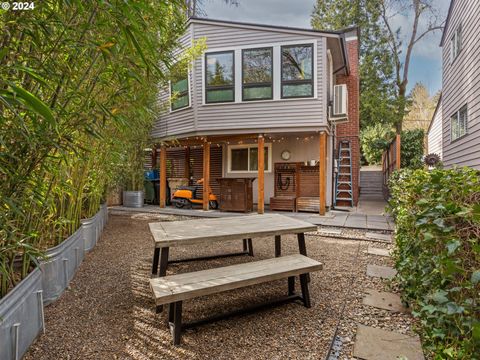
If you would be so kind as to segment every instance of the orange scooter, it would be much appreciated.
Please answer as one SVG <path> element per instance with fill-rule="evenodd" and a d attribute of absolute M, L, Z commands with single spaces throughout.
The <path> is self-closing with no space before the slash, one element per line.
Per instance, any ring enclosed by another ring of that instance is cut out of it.
<path fill-rule="evenodd" d="M 180 186 L 174 193 L 171 201 L 174 203 L 175 207 L 180 208 L 187 207 L 191 208 L 195 204 L 203 205 L 203 200 L 197 196 L 198 186 Z M 212 209 L 218 209 L 218 203 L 216 195 L 213 194 L 209 185 L 207 185 L 208 194 L 209 198 L 209 207 Z M 196 182 L 196 184 L 201 184 L 204 182 L 203 178 Z"/>

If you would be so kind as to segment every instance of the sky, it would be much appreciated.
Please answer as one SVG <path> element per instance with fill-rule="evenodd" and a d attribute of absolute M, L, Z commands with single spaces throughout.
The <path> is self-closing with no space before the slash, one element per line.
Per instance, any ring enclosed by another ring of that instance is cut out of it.
<path fill-rule="evenodd" d="M 287 26 L 306 28 L 311 28 L 310 19 L 316 0 L 237 0 L 238 6 L 227 5 L 224 0 L 203 0 L 203 10 L 207 18 Z M 441 89 L 441 49 L 439 45 L 441 37 L 441 30 L 423 37 L 415 46 L 410 65 L 408 90 L 410 90 L 416 82 L 421 82 L 428 88 L 431 96 Z M 406 31 L 410 29 L 411 17 L 399 14 L 391 19 L 395 27 L 405 29 L 404 35 L 409 35 Z M 444 19 L 447 13 L 450 0 L 434 0 L 434 4 L 439 15 Z M 420 24 L 420 27 L 424 26 L 427 24 Z"/>

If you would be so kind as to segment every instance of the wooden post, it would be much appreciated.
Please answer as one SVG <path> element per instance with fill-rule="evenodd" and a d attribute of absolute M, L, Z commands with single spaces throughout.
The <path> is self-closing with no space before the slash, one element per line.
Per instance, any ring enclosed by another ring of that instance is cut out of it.
<path fill-rule="evenodd" d="M 185 156 L 184 173 L 184 177 L 190 180 L 190 147 L 187 146 L 185 150 Z"/>
<path fill-rule="evenodd" d="M 319 136 L 319 215 L 325 215 L 326 211 L 326 179 L 327 173 L 326 169 L 327 157 L 327 136 L 326 132 L 321 132 Z"/>
<path fill-rule="evenodd" d="M 400 134 L 397 134 L 396 137 L 396 169 L 400 169 L 401 167 L 401 138 Z"/>
<path fill-rule="evenodd" d="M 203 142 L 203 200 L 203 210 L 207 211 L 208 209 L 209 211 L 209 192 L 208 192 L 210 180 L 210 145 L 208 141 Z"/>
<path fill-rule="evenodd" d="M 258 204 L 257 208 L 258 214 L 264 214 L 264 165 L 265 167 L 264 158 L 264 139 L 263 135 L 259 135 L 258 138 L 258 144 L 257 142 L 258 148 L 257 152 L 258 154 Z"/>
<path fill-rule="evenodd" d="M 167 165 L 166 167 L 167 159 L 167 154 L 165 146 L 161 146 L 160 151 L 160 175 L 159 204 L 162 209 L 166 206 L 166 198 L 167 178 Z"/>

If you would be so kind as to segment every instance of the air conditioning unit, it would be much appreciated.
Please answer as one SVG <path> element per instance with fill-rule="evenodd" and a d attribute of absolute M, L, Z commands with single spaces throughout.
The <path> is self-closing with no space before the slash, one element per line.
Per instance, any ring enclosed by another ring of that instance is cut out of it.
<path fill-rule="evenodd" d="M 339 123 L 348 121 L 348 96 L 347 87 L 345 84 L 343 84 L 334 86 L 334 91 L 333 106 L 330 107 L 330 112 L 329 117 L 331 122 Z"/>

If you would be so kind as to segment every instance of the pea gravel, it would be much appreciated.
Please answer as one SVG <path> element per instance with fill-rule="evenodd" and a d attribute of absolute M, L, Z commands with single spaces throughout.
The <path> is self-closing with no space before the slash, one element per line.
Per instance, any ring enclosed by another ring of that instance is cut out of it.
<path fill-rule="evenodd" d="M 389 328 L 400 326 L 400 331 L 411 333 L 411 322 L 408 314 L 391 315 L 383 311 L 365 307 L 361 302 L 361 293 L 365 287 L 384 290 L 386 285 L 380 281 L 365 277 L 366 263 L 388 264 L 389 259 L 376 258 L 366 254 L 369 242 L 354 240 L 339 240 L 313 235 L 306 236 L 308 256 L 324 263 L 324 269 L 311 275 L 310 290 L 313 308 L 307 309 L 299 303 L 288 304 L 252 314 L 221 321 L 184 332 L 181 346 L 174 347 L 167 327 L 165 314 L 155 314 L 149 283 L 153 248 L 148 222 L 178 220 L 183 218 L 154 214 L 113 214 L 96 248 L 87 255 L 69 288 L 60 299 L 45 309 L 46 333 L 39 336 L 24 359 L 324 359 L 333 337 L 344 299 L 348 295 L 347 315 L 340 324 L 339 335 L 345 339 L 340 359 L 350 359 L 353 348 L 354 331 L 358 322 Z M 221 312 L 232 310 L 283 295 L 287 292 L 286 280 L 269 283 L 183 302 L 184 321 L 194 320 Z M 170 265 L 167 274 L 188 272 L 274 257 L 274 240 L 269 238 L 253 240 L 255 257 L 243 256 L 174 264 Z M 243 245 L 238 242 L 170 249 L 171 259 L 238 251 Z M 287 236 L 282 241 L 282 254 L 299 253 L 295 236 Z"/>

